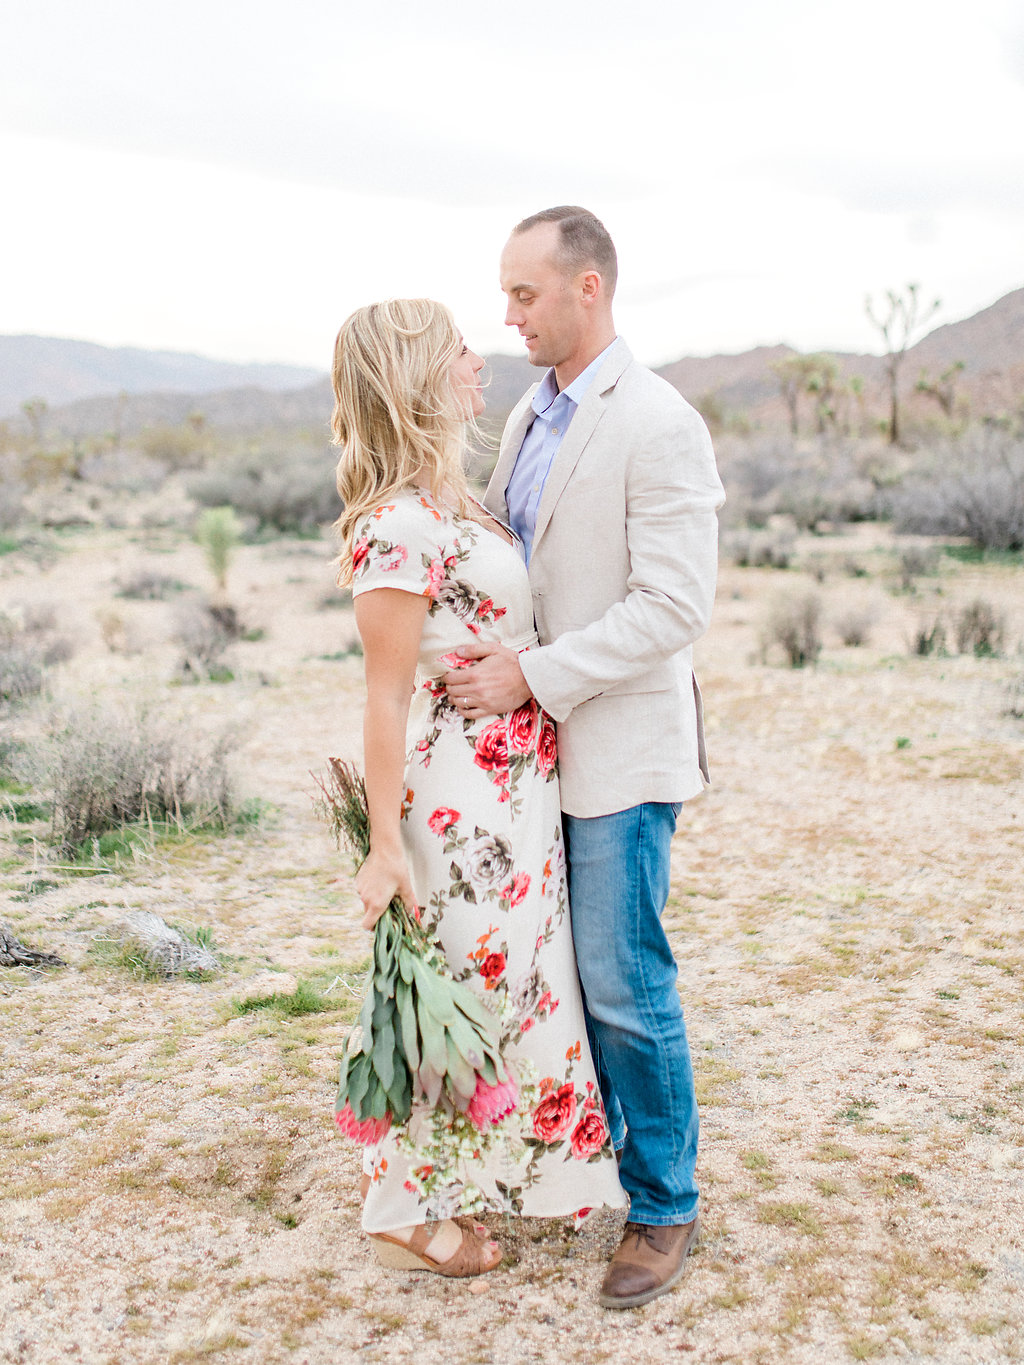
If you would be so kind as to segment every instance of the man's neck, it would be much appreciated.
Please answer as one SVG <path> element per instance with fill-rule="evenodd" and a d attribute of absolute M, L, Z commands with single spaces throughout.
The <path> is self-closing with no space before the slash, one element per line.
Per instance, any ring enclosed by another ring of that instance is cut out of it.
<path fill-rule="evenodd" d="M 616 331 L 613 323 L 609 317 L 607 327 L 588 341 L 586 347 L 569 359 L 554 368 L 556 382 L 560 392 L 569 386 L 616 338 Z"/>

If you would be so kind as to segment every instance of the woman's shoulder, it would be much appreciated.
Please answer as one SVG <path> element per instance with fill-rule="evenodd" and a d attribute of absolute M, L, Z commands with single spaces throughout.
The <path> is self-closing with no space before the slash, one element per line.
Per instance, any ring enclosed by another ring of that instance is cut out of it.
<path fill-rule="evenodd" d="M 402 565 L 428 565 L 439 556 L 449 522 L 448 516 L 430 495 L 419 489 L 403 489 L 390 496 L 364 517 L 357 527 L 353 540 L 353 572 L 356 579 L 370 579 L 376 569 L 393 575 Z"/>
<path fill-rule="evenodd" d="M 419 488 L 404 488 L 390 495 L 375 508 L 366 514 L 359 527 L 359 534 L 371 534 L 377 528 L 402 528 L 430 530 L 448 522 L 451 514 L 428 492 Z"/>

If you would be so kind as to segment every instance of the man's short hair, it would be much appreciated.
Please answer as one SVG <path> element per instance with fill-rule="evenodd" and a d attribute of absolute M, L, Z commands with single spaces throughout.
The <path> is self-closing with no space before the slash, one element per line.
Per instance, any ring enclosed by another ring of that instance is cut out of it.
<path fill-rule="evenodd" d="M 597 217 L 582 207 L 564 205 L 547 209 L 523 219 L 513 230 L 513 235 L 522 234 L 544 223 L 557 223 L 559 230 L 559 262 L 573 275 L 588 268 L 596 270 L 601 276 L 609 299 L 613 296 L 617 279 L 617 258 L 615 248 L 609 233 Z"/>

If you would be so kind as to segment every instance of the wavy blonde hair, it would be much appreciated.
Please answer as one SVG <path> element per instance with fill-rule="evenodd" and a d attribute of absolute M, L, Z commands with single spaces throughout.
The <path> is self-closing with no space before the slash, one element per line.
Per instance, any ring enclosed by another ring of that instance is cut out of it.
<path fill-rule="evenodd" d="M 469 509 L 468 487 L 462 461 L 466 443 L 466 413 L 453 388 L 449 371 L 460 353 L 462 341 L 449 309 L 433 300 L 421 299 L 391 299 L 358 309 L 342 325 L 335 343 L 332 375 L 335 403 L 332 419 L 332 443 L 343 448 L 335 476 L 344 508 L 335 525 L 342 547 L 337 563 L 339 585 L 351 582 L 353 533 L 364 518 L 399 491 L 419 484 L 464 515 Z"/>

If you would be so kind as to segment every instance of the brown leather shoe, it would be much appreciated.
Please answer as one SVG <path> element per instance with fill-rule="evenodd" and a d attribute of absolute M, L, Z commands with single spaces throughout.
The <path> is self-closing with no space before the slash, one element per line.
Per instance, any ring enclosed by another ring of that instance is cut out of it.
<path fill-rule="evenodd" d="M 681 1279 L 686 1267 L 686 1257 L 697 1242 L 700 1229 L 698 1216 L 685 1225 L 659 1226 L 627 1222 L 621 1242 L 610 1263 L 602 1285 L 599 1302 L 603 1307 L 619 1309 L 639 1307 L 672 1289 Z"/>

